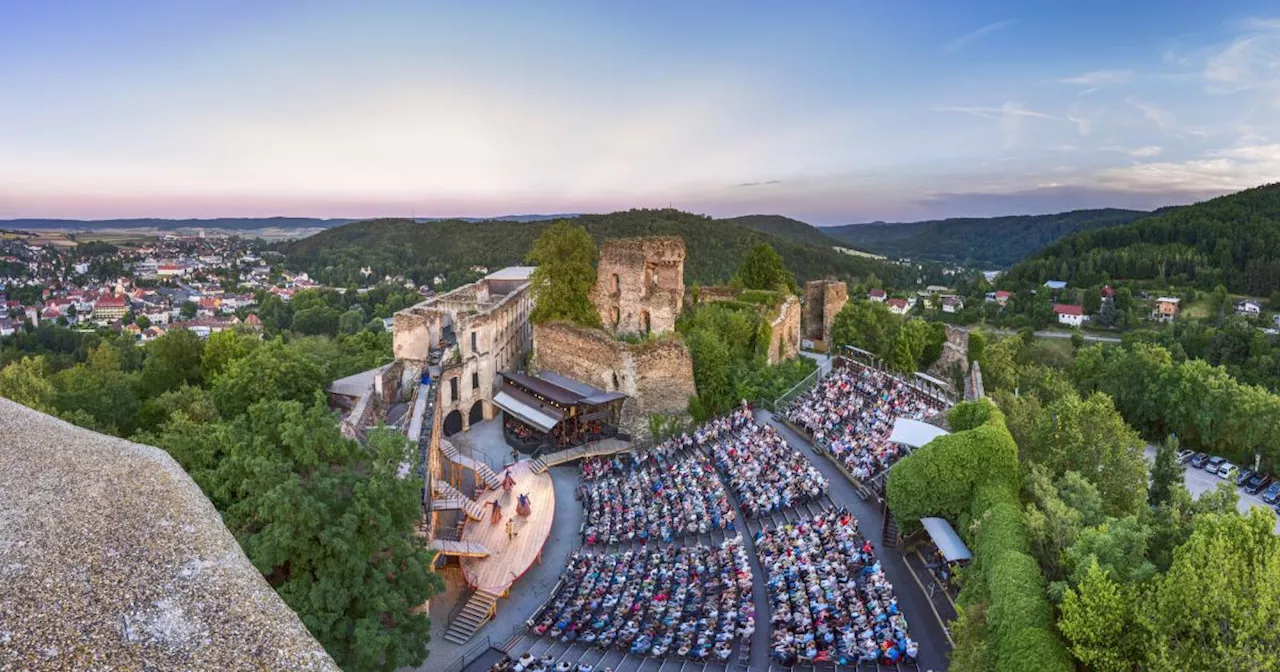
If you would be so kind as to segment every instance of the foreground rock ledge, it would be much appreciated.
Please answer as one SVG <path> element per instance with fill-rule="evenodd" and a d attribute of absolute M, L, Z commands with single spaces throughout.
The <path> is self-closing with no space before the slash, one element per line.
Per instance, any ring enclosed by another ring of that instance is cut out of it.
<path fill-rule="evenodd" d="M 250 563 L 212 505 L 182 468 L 165 451 L 84 430 L 0 397 L 0 669 L 42 670 L 97 669 L 231 670 L 338 670 L 320 645 Z"/>

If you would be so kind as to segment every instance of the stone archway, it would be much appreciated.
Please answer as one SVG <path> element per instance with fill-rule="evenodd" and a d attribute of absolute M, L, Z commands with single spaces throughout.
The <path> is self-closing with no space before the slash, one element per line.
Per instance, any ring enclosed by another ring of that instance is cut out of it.
<path fill-rule="evenodd" d="M 481 400 L 477 400 L 471 408 L 468 414 L 468 425 L 473 426 L 484 420 L 484 402 Z"/>
<path fill-rule="evenodd" d="M 460 432 L 463 428 L 463 417 L 459 410 L 453 410 L 444 419 L 442 425 L 442 429 L 444 436 L 448 437 Z"/>

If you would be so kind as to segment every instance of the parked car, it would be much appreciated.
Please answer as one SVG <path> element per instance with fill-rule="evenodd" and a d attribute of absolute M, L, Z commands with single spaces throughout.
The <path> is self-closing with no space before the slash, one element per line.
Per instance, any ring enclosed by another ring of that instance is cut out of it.
<path fill-rule="evenodd" d="M 1251 478 L 1252 478 L 1255 472 L 1248 469 L 1244 469 L 1239 471 L 1236 477 L 1236 483 L 1238 487 L 1243 487 L 1244 483 Z"/>
<path fill-rule="evenodd" d="M 1191 461 L 1192 466 L 1196 468 L 1204 468 L 1210 456 L 1206 453 L 1202 452 L 1198 452 L 1193 457 Z"/>
<path fill-rule="evenodd" d="M 1270 504 L 1274 504 L 1280 501 L 1280 481 L 1275 481 L 1261 494 L 1262 498 L 1265 503 Z"/>
<path fill-rule="evenodd" d="M 1233 464 L 1224 461 L 1218 469 L 1217 474 L 1220 479 L 1233 479 L 1239 472 L 1238 468 Z"/>
<path fill-rule="evenodd" d="M 1245 491 L 1252 495 L 1257 495 L 1265 489 L 1269 492 L 1274 486 L 1270 477 L 1262 473 L 1254 473 L 1252 477 L 1244 484 Z"/>
<path fill-rule="evenodd" d="M 1211 456 L 1204 464 L 1205 470 L 1212 474 L 1217 474 L 1220 467 L 1227 462 L 1225 458 L 1217 456 Z"/>
<path fill-rule="evenodd" d="M 1194 451 L 1186 450 L 1180 450 L 1177 454 L 1176 460 L 1178 464 L 1184 464 L 1190 460 L 1191 460 L 1195 453 Z"/>

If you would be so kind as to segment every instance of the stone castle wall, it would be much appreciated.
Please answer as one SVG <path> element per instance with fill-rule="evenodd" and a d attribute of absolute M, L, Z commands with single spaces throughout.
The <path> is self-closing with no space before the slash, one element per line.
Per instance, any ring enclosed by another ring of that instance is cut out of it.
<path fill-rule="evenodd" d="M 798 356 L 801 337 L 800 331 L 801 321 L 801 305 L 799 299 L 793 295 L 788 295 L 779 307 L 777 315 L 771 323 L 771 337 L 768 355 L 768 363 L 772 365 Z"/>
<path fill-rule="evenodd" d="M 684 240 L 678 237 L 645 237 L 608 240 L 601 244 L 597 271 L 598 275 L 592 298 L 605 329 L 615 333 L 660 334 L 673 330 L 683 306 L 684 293 L 683 266 L 685 255 Z"/>
<path fill-rule="evenodd" d="M 929 366 L 925 373 L 948 382 L 952 381 L 952 372 L 958 367 L 960 372 L 967 375 L 969 371 L 969 364 L 967 355 L 968 343 L 968 332 L 962 329 L 946 325 L 946 339 L 939 359 Z"/>
<path fill-rule="evenodd" d="M 645 436 L 648 431 L 649 414 L 682 414 L 686 412 L 689 398 L 696 395 L 691 354 L 679 338 L 664 338 L 639 344 L 630 344 L 617 340 L 600 330 L 582 328 L 565 323 L 554 322 L 534 326 L 534 337 L 536 345 L 531 370 L 550 371 L 610 391 L 617 391 L 629 397 L 623 405 L 621 425 L 635 436 Z"/>
<path fill-rule="evenodd" d="M 832 325 L 836 316 L 848 301 L 848 289 L 846 283 L 832 280 L 816 280 L 805 283 L 804 294 L 803 338 L 821 342 L 824 347 L 830 342 Z"/>

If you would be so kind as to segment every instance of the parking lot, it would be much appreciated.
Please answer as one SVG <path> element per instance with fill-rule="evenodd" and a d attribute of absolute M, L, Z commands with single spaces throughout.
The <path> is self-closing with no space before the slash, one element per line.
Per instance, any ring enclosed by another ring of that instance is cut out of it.
<path fill-rule="evenodd" d="M 1189 461 L 1184 464 L 1184 482 L 1191 495 L 1196 498 L 1205 491 L 1213 490 L 1222 479 L 1201 469 L 1193 467 Z M 1248 494 L 1237 487 L 1237 492 L 1239 496 L 1238 509 L 1242 512 L 1247 512 L 1251 506 L 1271 508 L 1258 496 Z M 1148 461 L 1153 461 L 1157 450 L 1152 446 L 1148 446 L 1145 452 Z M 1275 532 L 1280 535 L 1280 521 L 1278 519 Z"/>

